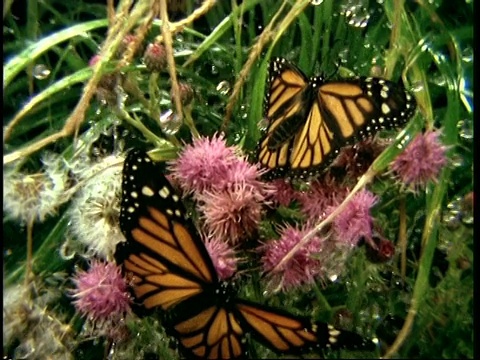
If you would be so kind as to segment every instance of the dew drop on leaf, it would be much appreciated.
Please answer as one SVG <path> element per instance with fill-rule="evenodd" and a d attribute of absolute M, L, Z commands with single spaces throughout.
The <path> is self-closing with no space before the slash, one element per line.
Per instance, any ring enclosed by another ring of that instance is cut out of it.
<path fill-rule="evenodd" d="M 42 64 L 37 64 L 39 65 L 35 65 L 35 66 L 32 73 L 35 78 L 39 80 L 43 80 L 47 78 L 50 75 L 51 71 L 46 65 Z"/>
<path fill-rule="evenodd" d="M 160 116 L 160 126 L 163 132 L 168 135 L 173 135 L 177 133 L 182 125 L 182 119 L 179 117 L 170 109 L 164 113 Z"/>
<path fill-rule="evenodd" d="M 225 81 L 221 81 L 217 86 L 216 89 L 220 94 L 224 95 L 228 95 L 231 89 L 230 83 L 228 81 L 224 80 Z"/>

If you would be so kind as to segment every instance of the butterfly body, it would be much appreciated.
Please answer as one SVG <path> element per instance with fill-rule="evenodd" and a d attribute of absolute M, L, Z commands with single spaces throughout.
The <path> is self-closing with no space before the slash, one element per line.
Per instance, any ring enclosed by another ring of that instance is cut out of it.
<path fill-rule="evenodd" d="M 416 106 L 415 99 L 399 85 L 385 79 L 370 77 L 360 77 L 336 81 L 326 81 L 321 77 L 307 78 L 304 73 L 293 64 L 282 58 L 276 58 L 270 63 L 268 91 L 265 104 L 265 114 L 268 124 L 266 132 L 260 143 L 258 151 L 258 161 L 269 170 L 269 177 L 288 176 L 305 178 L 314 175 L 329 165 L 342 147 L 363 140 L 376 134 L 379 130 L 396 128 L 405 124 L 414 113 Z"/>
<path fill-rule="evenodd" d="M 146 153 L 134 150 L 128 153 L 123 170 L 123 178 L 120 226 L 127 240 L 116 247 L 115 261 L 121 265 L 131 287 L 136 304 L 147 310 L 158 310 L 167 315 L 164 325 L 168 333 L 177 339 L 183 352 L 190 358 L 205 359 L 237 359 L 246 357 L 245 338 L 247 334 L 277 352 L 299 354 L 328 347 L 343 347 L 372 349 L 373 343 L 354 333 L 337 330 L 325 323 L 312 323 L 309 318 L 296 316 L 285 311 L 238 298 L 234 283 L 220 281 L 208 252 L 193 224 L 188 218 L 180 197 L 162 173 L 162 167 L 151 160 Z"/>

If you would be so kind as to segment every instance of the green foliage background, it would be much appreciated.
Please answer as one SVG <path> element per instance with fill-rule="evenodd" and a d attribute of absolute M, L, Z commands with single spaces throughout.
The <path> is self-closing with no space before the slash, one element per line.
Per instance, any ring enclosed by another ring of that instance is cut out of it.
<path fill-rule="evenodd" d="M 473 190 L 473 1 L 411 1 L 325 0 L 319 5 L 308 5 L 281 34 L 266 45 L 248 75 L 226 130 L 228 143 L 241 145 L 246 153 L 253 155 L 260 136 L 258 123 L 262 118 L 267 64 L 272 56 L 285 57 L 297 64 L 307 75 L 324 74 L 328 77 L 339 77 L 352 74 L 369 75 L 373 67 L 385 68 L 385 77 L 404 82 L 417 98 L 419 110 L 402 135 L 410 138 L 423 129 L 442 128 L 442 141 L 449 146 L 449 163 L 436 184 L 417 194 L 399 192 L 387 178 L 378 177 L 371 188 L 383 200 L 375 215 L 386 236 L 395 241 L 398 233 L 399 201 L 405 201 L 408 220 L 408 270 L 406 279 L 400 279 L 398 253 L 390 263 L 370 264 L 360 250 L 354 255 L 344 281 L 314 292 L 282 295 L 269 301 L 295 312 L 307 306 L 318 320 L 331 320 L 339 308 L 347 307 L 353 316 L 355 326 L 361 333 L 378 337 L 390 344 L 395 340 L 413 302 L 418 307 L 413 327 L 397 353 L 400 358 L 473 358 L 473 212 L 462 208 L 462 198 Z M 26 111 L 4 145 L 5 156 L 45 138 L 61 129 L 82 94 L 82 87 L 93 73 L 87 63 L 104 42 L 108 24 L 105 5 L 99 2 L 81 1 L 70 3 L 54 1 L 26 1 L 26 7 L 13 0 L 4 4 L 4 127 L 21 111 Z M 220 1 L 203 17 L 185 27 L 183 32 L 174 37 L 175 59 L 180 79 L 189 82 L 196 93 L 191 114 L 201 135 L 212 135 L 221 129 L 229 94 L 223 89 L 232 88 L 253 47 L 280 7 L 293 8 L 303 2 L 268 0 L 247 0 L 242 2 Z M 65 204 L 54 217 L 34 226 L 34 272 L 47 289 L 54 274 L 72 274 L 77 260 L 66 261 L 58 255 L 68 223 Z M 26 238 L 25 227 L 4 216 L 4 252 L 5 286 L 22 283 L 25 268 Z M 77 137 L 88 143 L 111 137 L 112 131 L 119 123 L 115 112 L 94 99 L 88 109 Z M 170 357 L 161 327 L 155 320 L 146 319 L 140 325 L 134 322 L 145 348 L 131 351 Z M 75 144 L 72 137 L 66 137 L 19 161 L 19 166 L 32 172 L 41 169 L 40 154 L 47 149 L 71 159 Z M 77 359 L 91 359 L 103 353 L 106 343 L 79 342 L 72 352 Z M 48 311 L 72 318 L 71 326 L 80 334 L 83 321 L 77 316 L 66 296 Z M 149 75 L 138 55 L 132 64 L 122 70 L 136 78 L 143 90 L 148 91 Z M 138 101 L 126 103 L 126 111 L 137 114 L 152 132 L 162 138 L 161 129 L 148 116 Z M 142 139 L 142 134 L 128 124 L 122 123 L 128 134 L 123 140 L 125 149 L 134 146 L 153 147 Z M 171 108 L 168 74 L 162 74 L 159 80 L 160 93 L 158 100 L 161 111 Z M 243 290 L 250 298 L 262 301 L 262 290 L 253 278 Z M 184 10 L 171 14 L 173 19 L 183 18 L 199 5 L 194 0 L 186 0 Z M 175 150 L 158 147 L 158 158 L 174 159 Z M 160 21 L 154 21 L 145 43 L 160 33 Z M 188 129 L 184 126 L 175 137 L 185 142 L 192 141 Z M 39 64 L 51 71 L 47 77 L 35 76 Z M 252 355 L 271 356 L 264 348 L 251 348 Z M 325 356 L 376 356 L 380 354 L 331 354 Z M 4 355 L 12 354 L 15 344 L 4 347 Z M 388 161 L 377 163 L 378 170 L 386 170 Z M 392 146 L 386 154 L 396 152 Z M 105 71 L 116 65 L 114 60 Z"/>

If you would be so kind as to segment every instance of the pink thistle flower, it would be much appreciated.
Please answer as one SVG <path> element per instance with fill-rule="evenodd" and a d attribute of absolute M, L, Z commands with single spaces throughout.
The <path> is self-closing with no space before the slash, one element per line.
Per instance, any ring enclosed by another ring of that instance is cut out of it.
<path fill-rule="evenodd" d="M 327 209 L 330 207 L 337 207 L 349 193 L 349 190 L 345 187 L 340 186 L 331 178 L 327 177 L 321 180 L 317 180 L 313 182 L 308 190 L 304 192 L 297 192 L 296 196 L 301 206 L 301 210 L 305 215 L 314 220 L 323 219 L 327 214 Z"/>
<path fill-rule="evenodd" d="M 207 250 L 211 258 L 215 268 L 218 276 L 220 280 L 225 280 L 231 277 L 235 272 L 237 268 L 237 261 L 236 254 L 233 248 L 229 246 L 226 242 L 221 240 L 217 238 L 209 238 L 204 241 Z"/>
<path fill-rule="evenodd" d="M 391 165 L 391 169 L 397 174 L 401 182 L 415 191 L 424 186 L 430 181 L 436 182 L 439 174 L 441 170 L 446 163 L 446 153 L 447 147 L 441 144 L 439 140 L 440 131 L 428 131 L 423 134 L 418 134 L 415 138 L 395 160 Z"/>
<path fill-rule="evenodd" d="M 355 181 L 358 177 L 364 174 L 376 158 L 385 148 L 387 144 L 385 140 L 375 139 L 369 139 L 362 141 L 350 146 L 343 147 L 336 158 L 330 166 L 330 173 L 334 173 L 336 178 Z"/>
<path fill-rule="evenodd" d="M 75 299 L 73 302 L 78 312 L 89 319 L 96 321 L 103 322 L 107 321 L 120 322 L 124 315 L 130 312 L 130 307 L 131 299 L 127 288 L 127 284 L 121 274 L 121 269 L 112 263 L 105 263 L 97 261 L 93 261 L 88 271 L 79 271 L 73 279 L 76 288 L 71 290 L 71 296 Z"/>
<path fill-rule="evenodd" d="M 279 282 L 281 289 L 285 291 L 306 284 L 310 284 L 314 282 L 317 277 L 323 274 L 323 262 L 319 259 L 319 255 L 322 251 L 324 246 L 324 240 L 318 237 L 313 237 L 306 246 L 300 249 L 277 273 L 273 273 L 274 282 Z M 272 240 L 262 246 L 261 249 L 264 253 L 261 259 L 263 270 L 265 272 L 271 272 L 273 269 L 294 246 L 311 230 L 306 227 L 299 229 L 288 226 L 281 230 L 281 235 L 279 240 Z"/>
<path fill-rule="evenodd" d="M 267 192 L 271 191 L 270 187 L 260 180 L 261 176 L 267 171 L 263 169 L 260 169 L 257 165 L 251 164 L 244 158 L 237 156 L 237 160 L 232 162 L 229 166 L 224 178 L 220 179 L 214 184 L 216 190 L 222 190 L 230 188 L 239 183 L 243 183 L 256 189 L 261 192 Z"/>
<path fill-rule="evenodd" d="M 229 176 L 230 166 L 238 161 L 237 154 L 237 148 L 227 146 L 224 138 L 222 134 L 214 135 L 211 139 L 204 137 L 194 139 L 192 144 L 186 145 L 177 159 L 170 163 L 170 168 L 172 177 L 175 183 L 178 183 L 185 192 L 190 193 L 196 192 L 201 193 L 213 189 L 226 178 Z"/>
<path fill-rule="evenodd" d="M 362 237 L 366 237 L 371 238 L 372 234 L 372 228 L 373 220 L 370 213 L 370 209 L 377 201 L 377 196 L 366 190 L 362 190 L 355 195 L 340 214 L 333 219 L 333 227 L 336 234 L 337 241 L 341 243 L 345 243 L 355 247 Z M 327 213 L 329 214 L 335 210 L 334 206 L 327 208 Z"/>
<path fill-rule="evenodd" d="M 296 197 L 296 193 L 291 184 L 284 179 L 276 179 L 270 182 L 270 186 L 272 187 L 271 196 L 268 198 L 279 205 L 288 206 Z"/>
<path fill-rule="evenodd" d="M 244 183 L 239 183 L 230 188 L 223 191 L 208 192 L 198 195 L 199 205 L 199 209 L 203 214 L 202 218 L 206 227 L 208 235 L 216 238 L 220 238 L 232 244 L 236 244 L 240 240 L 245 238 L 252 234 L 257 228 L 261 218 L 262 203 L 265 198 L 257 189 Z"/>

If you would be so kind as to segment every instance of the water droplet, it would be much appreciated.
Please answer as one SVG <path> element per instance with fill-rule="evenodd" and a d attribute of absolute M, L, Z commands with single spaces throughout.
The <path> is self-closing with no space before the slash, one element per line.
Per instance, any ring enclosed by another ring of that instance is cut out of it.
<path fill-rule="evenodd" d="M 257 125 L 259 129 L 263 132 L 264 131 L 266 131 L 268 124 L 268 119 L 266 118 L 262 118 L 258 123 Z"/>
<path fill-rule="evenodd" d="M 460 120 L 457 124 L 458 130 L 459 128 L 459 133 L 460 137 L 461 137 L 468 140 L 472 140 L 473 138 L 473 122 L 467 119 L 468 120 Z"/>
<path fill-rule="evenodd" d="M 211 65 L 211 74 L 214 75 L 218 75 L 219 72 L 217 66 L 213 65 Z"/>
<path fill-rule="evenodd" d="M 60 256 L 65 260 L 70 260 L 74 258 L 76 253 L 76 252 L 69 240 L 66 240 L 61 246 L 59 250 Z"/>
<path fill-rule="evenodd" d="M 35 78 L 39 80 L 43 80 L 47 78 L 50 75 L 51 71 L 46 65 L 42 64 L 37 64 L 33 69 L 33 73 L 32 73 Z"/>
<path fill-rule="evenodd" d="M 339 57 L 341 62 L 344 63 L 346 63 L 348 61 L 349 55 L 349 50 L 350 49 L 346 48 L 339 51 L 338 56 Z"/>
<path fill-rule="evenodd" d="M 248 107 L 245 105 L 241 105 L 240 107 L 241 117 L 242 119 L 246 119 L 248 116 Z"/>
<path fill-rule="evenodd" d="M 341 5 L 341 9 L 340 13 L 346 18 L 348 24 L 354 27 L 363 28 L 367 26 L 370 18 L 370 13 L 369 15 L 368 10 L 361 2 L 349 0 L 344 4 Z"/>
<path fill-rule="evenodd" d="M 323 2 L 323 0 L 311 0 L 310 3 L 315 6 L 321 5 Z"/>
<path fill-rule="evenodd" d="M 336 274 L 331 274 L 328 276 L 331 282 L 336 282 L 338 278 L 338 275 Z"/>
<path fill-rule="evenodd" d="M 453 154 L 450 159 L 451 163 L 454 167 L 460 167 L 464 166 L 464 159 L 461 155 L 457 154 Z"/>
<path fill-rule="evenodd" d="M 470 47 L 466 47 L 462 52 L 462 60 L 467 63 L 472 63 L 473 61 L 473 57 L 474 57 L 473 53 L 473 49 Z"/>
<path fill-rule="evenodd" d="M 444 87 L 446 85 L 446 81 L 444 76 L 440 74 L 436 75 L 435 75 L 430 78 L 430 81 L 434 84 L 440 87 Z"/>
<path fill-rule="evenodd" d="M 370 71 L 370 75 L 374 77 L 381 77 L 384 73 L 383 69 L 382 67 L 378 65 L 375 65 L 371 67 Z"/>
<path fill-rule="evenodd" d="M 410 89 L 411 91 L 415 93 L 424 91 L 424 83 L 420 81 L 416 81 L 418 82 L 413 83 Z"/>
<path fill-rule="evenodd" d="M 224 80 L 225 81 L 222 81 L 217 85 L 216 90 L 221 93 L 220 94 L 224 95 L 228 95 L 231 89 L 230 84 L 228 81 Z"/>
<path fill-rule="evenodd" d="M 181 127 L 183 123 L 182 119 L 178 116 L 170 109 L 164 113 L 160 116 L 160 126 L 163 132 L 168 135 L 173 135 L 177 133 Z"/>

